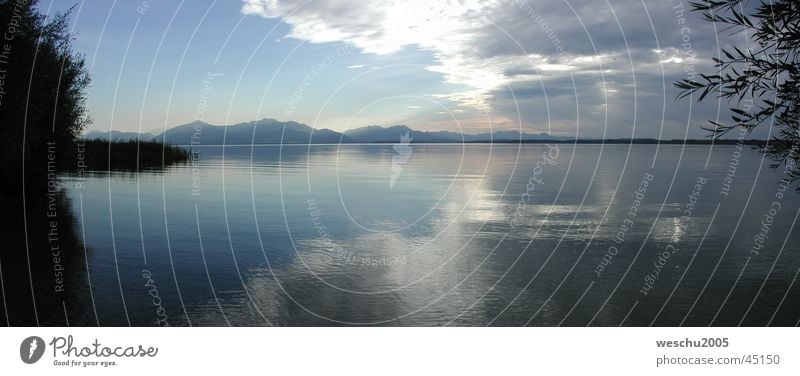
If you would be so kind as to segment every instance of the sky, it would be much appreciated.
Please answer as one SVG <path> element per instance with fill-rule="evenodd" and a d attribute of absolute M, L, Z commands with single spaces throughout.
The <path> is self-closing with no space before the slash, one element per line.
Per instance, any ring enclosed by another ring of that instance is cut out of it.
<path fill-rule="evenodd" d="M 508 130 L 594 138 L 606 137 L 700 138 L 708 134 L 699 128 L 710 119 L 728 120 L 730 103 L 712 98 L 699 104 L 689 100 L 676 101 L 676 80 L 714 71 L 711 59 L 728 43 L 746 41 L 746 35 L 718 34 L 712 25 L 690 11 L 687 0 L 603 0 L 412 1 L 154 0 L 40 0 L 39 9 L 48 16 L 71 8 L 75 50 L 85 56 L 92 80 L 87 103 L 92 122 L 87 130 L 156 131 L 199 120 L 214 124 L 232 124 L 265 118 L 298 121 L 314 127 L 341 131 L 368 125 L 406 125 L 419 130 L 445 130 L 469 133 Z M 757 131 L 752 137 L 763 137 L 766 131 Z"/>

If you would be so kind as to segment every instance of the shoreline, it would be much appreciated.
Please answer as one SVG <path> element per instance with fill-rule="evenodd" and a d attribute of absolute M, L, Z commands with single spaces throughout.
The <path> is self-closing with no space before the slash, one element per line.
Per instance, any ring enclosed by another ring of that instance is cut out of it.
<path fill-rule="evenodd" d="M 760 146 L 764 146 L 769 142 L 766 140 L 739 140 L 735 139 L 727 140 L 697 140 L 693 139 L 685 140 L 669 140 L 637 139 L 633 140 L 625 139 L 608 139 L 606 140 L 535 140 L 511 141 L 476 141 L 454 142 L 411 142 L 412 145 L 442 145 L 446 146 L 470 144 L 473 145 L 494 145 L 538 144 L 609 145 L 710 145 L 733 146 L 737 145 Z M 307 146 L 356 145 L 360 146 L 369 145 L 392 145 L 398 143 L 395 141 L 385 141 L 381 142 L 370 142 L 366 143 L 358 142 L 328 143 L 278 143 L 234 144 L 165 144 L 180 147 L 240 147 L 263 146 Z"/>

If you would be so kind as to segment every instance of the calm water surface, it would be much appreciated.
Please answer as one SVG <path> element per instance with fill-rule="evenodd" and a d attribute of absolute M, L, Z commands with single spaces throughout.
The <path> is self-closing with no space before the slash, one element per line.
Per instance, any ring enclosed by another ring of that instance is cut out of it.
<path fill-rule="evenodd" d="M 728 146 L 582 145 L 384 145 L 248 146 L 198 148 L 195 163 L 150 173 L 87 173 L 84 177 L 64 175 L 59 220 L 61 255 L 58 264 L 49 257 L 32 262 L 31 281 L 13 277 L 12 261 L 3 260 L 5 308 L 2 321 L 17 325 L 70 325 L 381 325 L 558 326 L 683 325 L 796 325 L 800 316 L 800 291 L 795 280 L 800 266 L 800 236 L 793 228 L 800 206 L 800 195 L 780 187 L 781 174 L 755 151 Z M 63 291 L 55 292 L 54 264 L 66 269 Z M 48 254 L 47 244 L 29 243 L 35 257 Z"/>

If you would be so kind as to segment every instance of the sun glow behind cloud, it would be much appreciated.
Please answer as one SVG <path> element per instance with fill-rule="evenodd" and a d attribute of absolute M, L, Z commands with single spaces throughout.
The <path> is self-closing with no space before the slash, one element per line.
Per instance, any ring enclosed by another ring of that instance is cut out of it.
<path fill-rule="evenodd" d="M 492 15 L 517 9 L 513 3 L 501 1 L 443 1 L 433 2 L 413 0 L 375 3 L 367 7 L 354 7 L 349 2 L 335 1 L 299 3 L 278 0 L 245 0 L 242 13 L 280 19 L 292 27 L 288 37 L 312 43 L 340 42 L 352 45 L 364 52 L 379 55 L 391 54 L 407 46 L 413 46 L 431 52 L 436 63 L 425 69 L 441 74 L 445 83 L 455 87 L 450 93 L 433 95 L 479 111 L 492 111 L 492 93 L 509 88 L 514 82 L 539 81 L 544 78 L 541 74 L 568 75 L 573 72 L 597 70 L 611 55 L 571 56 L 564 54 L 558 57 L 526 52 L 521 46 L 525 43 L 514 39 L 513 31 L 495 22 Z M 491 56 L 487 48 L 483 48 L 478 41 L 503 36 L 513 45 L 519 46 L 514 50 Z M 525 71 L 521 74 L 508 73 Z"/>
<path fill-rule="evenodd" d="M 430 55 L 432 62 L 421 69 L 440 74 L 446 90 L 430 93 L 431 98 L 452 103 L 450 114 L 462 114 L 462 123 L 485 124 L 488 116 L 502 121 L 502 127 L 575 134 L 581 132 L 594 136 L 608 134 L 602 127 L 616 127 L 628 136 L 632 127 L 650 132 L 647 136 L 664 135 L 660 127 L 686 124 L 685 111 L 674 105 L 671 81 L 685 77 L 689 64 L 699 69 L 705 60 L 681 50 L 682 28 L 677 27 L 669 4 L 624 0 L 612 4 L 587 0 L 574 0 L 567 4 L 536 0 L 438 1 L 434 2 L 415 0 L 356 3 L 341 0 L 301 2 L 282 0 L 243 0 L 242 13 L 278 20 L 290 27 L 286 37 L 307 43 L 343 43 L 377 59 L 413 49 Z M 697 51 L 709 48 L 709 42 L 701 25 L 693 25 L 693 44 Z M 434 116 L 427 120 L 427 124 L 445 124 L 448 120 Z M 594 126 L 579 128 L 578 118 Z M 674 135 L 683 134 L 676 128 Z"/>
<path fill-rule="evenodd" d="M 413 46 L 431 52 L 438 65 L 427 67 L 430 71 L 442 73 L 446 83 L 463 86 L 468 89 L 448 95 L 449 99 L 483 110 L 489 110 L 488 98 L 491 92 L 503 86 L 509 80 L 498 67 L 482 58 L 480 52 L 471 44 L 482 35 L 482 29 L 492 23 L 484 16 L 500 2 L 426 1 L 393 1 L 372 4 L 366 7 L 353 7 L 350 3 L 334 1 L 309 5 L 277 0 L 246 0 L 242 10 L 246 14 L 254 14 L 269 18 L 279 18 L 293 28 L 288 37 L 313 43 L 340 42 L 351 44 L 365 53 L 384 55 L 394 53 L 407 46 Z"/>

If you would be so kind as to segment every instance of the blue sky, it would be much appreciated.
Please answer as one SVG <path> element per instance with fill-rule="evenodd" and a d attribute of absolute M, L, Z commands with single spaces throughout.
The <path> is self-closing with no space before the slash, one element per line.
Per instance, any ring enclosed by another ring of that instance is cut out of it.
<path fill-rule="evenodd" d="M 40 1 L 41 11 L 52 13 L 77 4 L 73 14 L 76 50 L 86 55 L 93 81 L 88 104 L 93 123 L 88 129 L 129 131 L 162 129 L 199 119 L 215 124 L 232 124 L 266 117 L 302 122 L 318 128 L 341 130 L 374 124 L 384 125 L 405 124 L 417 129 L 479 132 L 514 129 L 586 137 L 703 137 L 700 125 L 718 116 L 717 109 L 729 105 L 713 101 L 699 105 L 675 101 L 674 80 L 686 77 L 688 69 L 707 72 L 719 46 L 713 28 L 695 15 L 678 11 L 689 4 L 679 0 L 652 2 L 625 0 L 610 3 L 594 1 L 441 1 L 394 1 L 378 2 L 250 0 Z"/>

